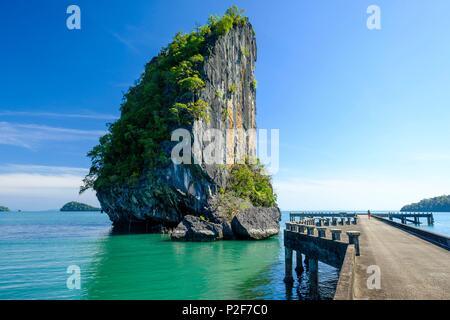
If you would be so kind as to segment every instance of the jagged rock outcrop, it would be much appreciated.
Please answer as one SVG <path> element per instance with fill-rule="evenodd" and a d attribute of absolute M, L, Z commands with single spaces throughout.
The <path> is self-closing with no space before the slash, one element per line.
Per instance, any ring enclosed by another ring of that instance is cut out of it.
<path fill-rule="evenodd" d="M 143 173 L 138 185 L 133 188 L 121 185 L 97 190 L 97 196 L 102 208 L 116 225 L 143 222 L 161 223 L 173 228 L 188 214 L 206 214 L 208 199 L 226 184 L 226 172 L 220 165 L 207 165 L 204 160 L 205 152 L 203 142 L 208 129 L 213 128 L 220 130 L 224 142 L 223 157 L 229 161 L 238 160 L 255 156 L 255 141 L 253 135 L 232 134 L 226 129 L 256 129 L 256 92 L 253 84 L 256 58 L 256 42 L 254 32 L 250 23 L 235 26 L 226 34 L 219 37 L 207 45 L 201 74 L 206 86 L 200 92 L 200 98 L 208 102 L 208 121 L 201 120 L 193 122 L 187 129 L 191 132 L 192 138 L 199 142 L 199 148 L 193 150 L 193 158 L 199 163 L 190 165 L 177 165 L 172 163 L 167 166 L 156 169 L 151 180 Z M 164 147 L 168 155 L 175 143 L 167 142 Z"/>
<path fill-rule="evenodd" d="M 250 201 L 244 199 L 238 198 L 232 195 L 226 194 L 221 195 L 217 195 L 210 198 L 208 204 L 209 213 L 207 216 L 208 220 L 213 222 L 222 226 L 224 239 L 227 240 L 233 240 L 237 238 L 233 231 L 231 224 L 233 218 L 239 211 L 253 207 Z"/>
<path fill-rule="evenodd" d="M 281 218 L 281 211 L 275 207 L 273 208 L 252 208 L 246 209 L 236 215 L 232 220 L 231 225 L 234 233 L 238 239 L 247 239 L 260 240 L 278 234 L 279 230 L 279 222 Z"/>
<path fill-rule="evenodd" d="M 91 169 L 85 179 L 81 191 L 93 188 L 96 192 L 103 211 L 107 213 L 117 229 L 124 229 L 173 231 L 172 238 L 178 240 L 197 241 L 243 238 L 261 239 L 276 233 L 272 215 L 265 209 L 253 206 L 269 207 L 276 205 L 276 198 L 269 178 L 260 163 L 251 161 L 256 158 L 256 81 L 254 77 L 257 50 L 255 34 L 251 25 L 236 7 L 232 7 L 221 17 L 211 17 L 207 24 L 188 34 L 177 34 L 172 42 L 147 64 L 141 78 L 125 95 L 121 110 L 121 117 L 109 127 L 107 134 L 100 139 L 100 143 L 88 154 L 92 161 Z M 237 215 L 242 215 L 247 210 L 243 218 L 237 218 L 238 224 L 233 228 L 232 220 Z M 261 210 L 262 214 L 257 219 L 252 216 Z M 223 199 L 215 204 L 211 199 Z"/>
<path fill-rule="evenodd" d="M 174 230 L 171 234 L 172 240 L 179 241 L 189 241 L 202 242 L 219 240 L 223 238 L 223 233 L 221 225 L 216 224 L 207 221 L 195 216 L 188 215 L 184 217 L 184 218 Z"/>

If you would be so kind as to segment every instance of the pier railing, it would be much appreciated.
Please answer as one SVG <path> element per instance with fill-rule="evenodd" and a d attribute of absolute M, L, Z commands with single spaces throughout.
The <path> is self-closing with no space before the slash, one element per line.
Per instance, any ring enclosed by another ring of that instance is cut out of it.
<path fill-rule="evenodd" d="M 318 293 L 318 261 L 321 261 L 340 270 L 342 274 L 342 280 L 339 281 L 336 299 L 340 299 L 352 294 L 354 274 L 355 269 L 354 265 L 355 257 L 360 254 L 359 237 L 361 232 L 357 231 L 346 231 L 348 242 L 342 241 L 341 235 L 344 230 L 334 227 L 333 229 L 333 219 L 335 219 L 335 225 L 340 225 L 337 218 L 305 218 L 299 221 L 294 221 L 286 223 L 286 228 L 284 232 L 285 260 L 285 283 L 292 284 L 294 280 L 292 274 L 293 252 L 296 251 L 296 270 L 299 274 L 304 271 L 303 262 L 303 254 L 305 258 L 304 263 L 309 273 L 310 283 L 310 289 L 314 297 L 314 292 Z M 357 217 L 347 218 L 341 217 L 342 225 L 350 225 L 357 223 Z M 346 265 L 352 263 L 352 265 Z"/>
<path fill-rule="evenodd" d="M 426 219 L 428 225 L 434 225 L 434 217 L 432 212 L 388 212 L 386 213 L 376 213 L 372 214 L 381 217 L 386 218 L 392 221 L 395 219 L 399 220 L 403 224 L 411 223 L 417 225 L 422 224 L 421 219 Z M 297 219 L 301 219 L 312 218 L 316 219 L 321 218 L 353 218 L 358 216 L 356 215 L 364 215 L 368 212 L 338 212 L 316 211 L 300 211 L 298 212 L 290 212 L 290 221 L 297 221 Z"/>
<path fill-rule="evenodd" d="M 421 223 L 421 218 L 425 218 L 427 219 L 427 223 L 428 225 L 432 225 L 434 224 L 434 220 L 433 213 L 429 212 L 390 212 L 386 213 L 379 213 L 373 214 L 379 217 L 386 218 L 392 221 L 395 219 L 399 219 L 402 224 L 406 224 L 408 222 L 412 223 L 416 225 L 420 225 Z"/>

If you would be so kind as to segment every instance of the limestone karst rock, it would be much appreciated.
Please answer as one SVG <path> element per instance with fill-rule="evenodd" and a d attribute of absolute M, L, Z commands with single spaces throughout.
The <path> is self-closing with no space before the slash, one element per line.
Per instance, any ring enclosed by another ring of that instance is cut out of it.
<path fill-rule="evenodd" d="M 114 224 L 120 227 L 141 224 L 154 230 L 168 230 L 176 228 L 187 215 L 211 217 L 209 200 L 227 189 L 230 174 L 227 165 L 256 157 L 256 91 L 255 68 L 257 52 L 255 33 L 247 18 L 242 17 L 235 11 L 229 10 L 224 17 L 211 19 L 207 25 L 188 35 L 177 35 L 172 43 L 148 64 L 140 81 L 126 94 L 120 120 L 111 126 L 110 132 L 90 154 L 93 164 L 91 171 L 85 181 L 85 187 L 92 187 L 96 192 L 103 211 L 107 213 Z M 171 140 L 171 133 L 180 128 L 186 130 L 196 144 L 190 157 L 192 164 L 177 164 L 170 160 L 172 150 L 180 142 Z M 211 136 L 210 129 L 217 129 L 223 144 L 216 156 L 222 160 L 212 164 L 205 160 L 211 151 L 207 149 L 208 144 L 217 138 Z M 228 224 L 220 222 L 226 229 L 226 238 L 231 238 L 231 219 Z M 267 181 L 265 191 L 273 195 L 271 184 L 267 189 Z M 184 79 L 173 81 L 181 74 Z M 185 85 L 193 90 L 186 92 Z M 126 181 L 129 176 L 133 183 Z"/>

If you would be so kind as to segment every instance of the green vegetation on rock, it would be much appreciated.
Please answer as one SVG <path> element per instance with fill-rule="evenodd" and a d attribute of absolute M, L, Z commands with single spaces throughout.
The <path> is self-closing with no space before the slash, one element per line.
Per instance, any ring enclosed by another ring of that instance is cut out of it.
<path fill-rule="evenodd" d="M 9 208 L 2 206 L 0 206 L 0 212 L 8 212 L 11 210 Z"/>
<path fill-rule="evenodd" d="M 245 47 L 241 47 L 241 51 L 242 53 L 245 57 L 249 57 L 250 55 L 250 51 L 249 49 Z"/>
<path fill-rule="evenodd" d="M 419 202 L 404 206 L 401 210 L 403 212 L 450 212 L 450 196 L 444 196 L 446 195 L 429 199 L 425 199 Z"/>
<path fill-rule="evenodd" d="M 277 197 L 273 189 L 271 182 L 271 177 L 265 173 L 264 167 L 259 160 L 255 161 L 247 161 L 243 164 L 237 164 L 232 166 L 229 171 L 230 177 L 228 184 L 224 192 L 228 192 L 239 198 L 248 200 L 256 207 L 272 207 L 276 205 Z"/>
<path fill-rule="evenodd" d="M 232 83 L 234 84 L 230 84 L 228 88 L 229 95 L 230 94 L 232 94 L 236 92 L 237 91 L 237 87 L 236 84 Z"/>
<path fill-rule="evenodd" d="M 227 192 L 222 189 L 211 201 L 210 205 L 213 212 L 217 212 L 220 216 L 230 222 L 236 214 L 243 210 L 253 207 L 252 203 L 248 200 L 239 198 L 234 196 L 232 192 Z"/>
<path fill-rule="evenodd" d="M 135 86 L 131 87 L 124 97 L 121 107 L 121 116 L 119 120 L 109 126 L 109 133 L 102 137 L 99 144 L 88 153 L 92 163 L 89 174 L 84 179 L 80 192 L 92 188 L 98 190 L 116 185 L 135 187 L 144 174 L 152 179 L 152 169 L 169 164 L 169 154 L 164 150 L 163 143 L 170 140 L 170 132 L 174 129 L 183 126 L 190 126 L 194 119 L 208 121 L 208 103 L 199 98 L 199 92 L 205 85 L 201 72 L 204 60 L 208 50 L 208 45 L 220 36 L 226 34 L 235 26 L 244 25 L 249 21 L 235 5 L 227 10 L 223 17 L 211 16 L 207 25 L 200 27 L 188 34 L 178 33 L 170 44 L 161 50 L 160 54 L 148 63 L 143 74 Z"/>
<path fill-rule="evenodd" d="M 88 211 L 101 211 L 101 209 L 85 204 L 77 202 L 70 202 L 66 204 L 60 209 L 60 211 L 65 212 L 69 212 Z"/>

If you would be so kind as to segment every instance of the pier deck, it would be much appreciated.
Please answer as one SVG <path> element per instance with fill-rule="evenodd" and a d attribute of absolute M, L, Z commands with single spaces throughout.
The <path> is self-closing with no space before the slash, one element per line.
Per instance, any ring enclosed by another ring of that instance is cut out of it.
<path fill-rule="evenodd" d="M 357 257 L 354 292 L 354 299 L 450 299 L 450 252 L 446 250 L 399 229 L 373 218 L 369 220 L 367 216 L 360 216 L 359 227 L 361 231 L 360 245 L 361 249 L 361 255 Z M 367 279 L 371 275 L 367 273 L 367 266 L 376 265 L 380 267 L 381 275 L 381 289 L 375 289 L 369 290 L 367 286 Z"/>
<path fill-rule="evenodd" d="M 319 276 L 318 261 L 340 269 L 340 276 L 334 299 L 343 300 L 353 299 L 362 300 L 377 300 L 394 299 L 405 300 L 450 299 L 450 241 L 448 237 L 379 217 L 363 215 L 359 215 L 357 219 L 339 217 L 340 223 L 336 223 L 337 218 L 305 218 L 301 217 L 301 221 L 295 221 L 296 215 L 291 215 L 291 219 L 287 224 L 284 233 L 285 257 L 285 284 L 292 284 L 295 280 L 292 273 L 294 252 L 297 277 L 306 270 L 309 272 L 311 297 L 319 297 L 318 292 Z M 379 274 L 380 283 L 379 287 L 369 280 L 374 279 L 374 271 Z M 334 224 L 330 225 L 330 219 Z"/>

